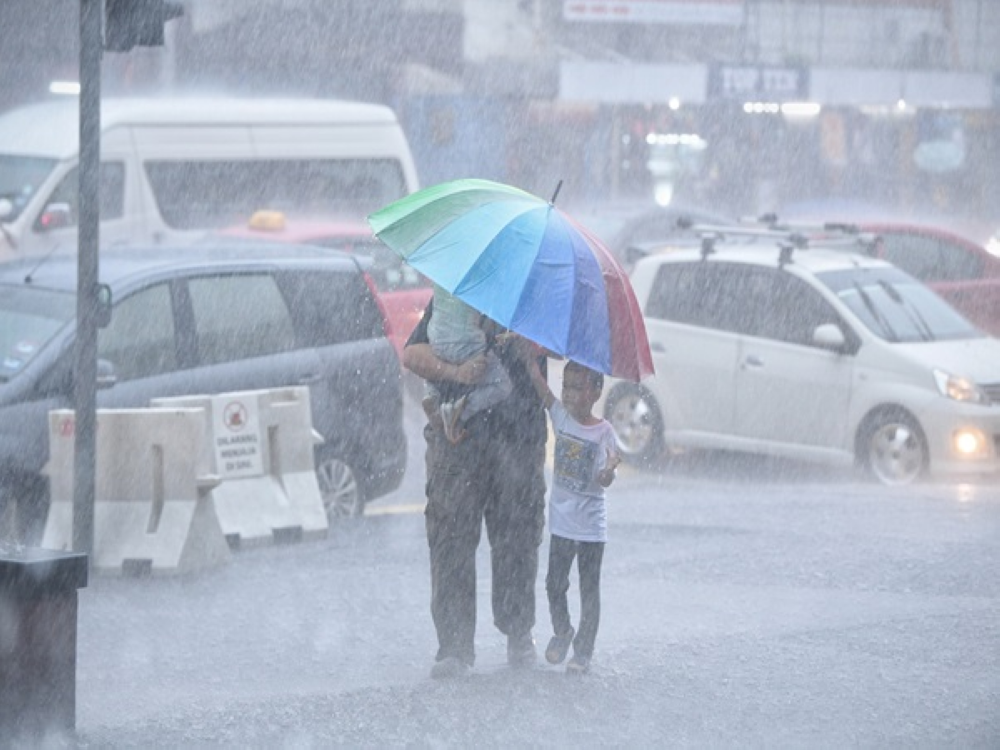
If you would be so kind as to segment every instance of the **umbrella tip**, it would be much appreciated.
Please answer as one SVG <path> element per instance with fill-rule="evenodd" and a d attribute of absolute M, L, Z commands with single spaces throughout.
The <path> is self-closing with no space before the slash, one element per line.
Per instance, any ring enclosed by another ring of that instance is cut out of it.
<path fill-rule="evenodd" d="M 554 204 L 563 184 L 563 180 L 560 178 L 556 187 L 552 197 L 550 201 L 549 200 L 550 205 L 554 205 Z"/>

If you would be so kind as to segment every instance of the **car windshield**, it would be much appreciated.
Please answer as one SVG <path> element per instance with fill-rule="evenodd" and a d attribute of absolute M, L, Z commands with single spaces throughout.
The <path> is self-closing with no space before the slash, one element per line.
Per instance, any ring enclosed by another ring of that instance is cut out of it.
<path fill-rule="evenodd" d="M 979 338 L 985 335 L 928 287 L 898 269 L 892 268 L 851 268 L 853 269 L 816 273 L 817 278 L 837 295 L 848 308 L 877 336 L 889 342 L 917 342 Z"/>
<path fill-rule="evenodd" d="M 2 221 L 9 222 L 17 218 L 28 204 L 40 186 L 53 170 L 57 161 L 52 159 L 4 154 L 0 154 L 0 199 L 10 200 L 13 209 Z"/>
<path fill-rule="evenodd" d="M 8 381 L 19 373 L 75 315 L 75 295 L 67 292 L 60 292 L 24 287 L 0 287 L 0 382 Z"/>

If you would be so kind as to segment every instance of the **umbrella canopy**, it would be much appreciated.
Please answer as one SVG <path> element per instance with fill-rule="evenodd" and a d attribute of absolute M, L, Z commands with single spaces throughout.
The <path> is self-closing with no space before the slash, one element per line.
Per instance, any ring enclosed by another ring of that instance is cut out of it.
<path fill-rule="evenodd" d="M 595 236 L 549 202 L 511 186 L 478 179 L 462 179 L 426 188 L 387 206 L 367 218 L 376 235 L 416 270 L 493 320 L 556 353 L 608 375 L 636 381 L 654 372 L 641 312 L 627 276 L 608 249 Z"/>

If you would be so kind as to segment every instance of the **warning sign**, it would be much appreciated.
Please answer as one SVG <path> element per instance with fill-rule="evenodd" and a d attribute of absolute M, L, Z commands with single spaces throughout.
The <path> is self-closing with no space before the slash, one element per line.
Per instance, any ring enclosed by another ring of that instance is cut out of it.
<path fill-rule="evenodd" d="M 256 476 L 263 474 L 258 407 L 255 399 L 234 398 L 230 396 L 214 397 L 212 406 L 213 424 L 217 470 L 225 478 Z"/>

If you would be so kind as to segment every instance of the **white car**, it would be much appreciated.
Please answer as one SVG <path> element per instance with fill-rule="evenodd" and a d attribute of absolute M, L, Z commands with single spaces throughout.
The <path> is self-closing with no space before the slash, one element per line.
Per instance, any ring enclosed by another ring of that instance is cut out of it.
<path fill-rule="evenodd" d="M 883 484 L 906 484 L 925 476 L 967 476 L 1000 473 L 1000 340 L 985 335 L 927 287 L 885 261 L 838 250 L 780 248 L 774 238 L 727 246 L 723 242 L 651 255 L 638 263 L 630 276 L 644 316 L 657 375 L 640 384 L 612 381 L 603 411 L 616 430 L 624 458 L 640 464 L 660 454 L 666 446 L 734 450 L 833 464 L 858 464 Z"/>

